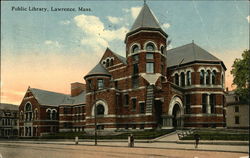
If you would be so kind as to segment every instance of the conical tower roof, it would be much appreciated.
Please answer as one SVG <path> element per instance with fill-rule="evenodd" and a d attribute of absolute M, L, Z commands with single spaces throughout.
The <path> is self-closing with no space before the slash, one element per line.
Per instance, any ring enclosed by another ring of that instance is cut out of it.
<path fill-rule="evenodd" d="M 103 67 L 101 63 L 98 63 L 84 78 L 91 76 L 99 75 L 110 76 L 111 76 L 109 72 Z"/>
<path fill-rule="evenodd" d="M 167 37 L 168 35 L 162 30 L 158 21 L 146 3 L 145 3 L 137 17 L 129 32 L 127 33 L 126 37 L 127 39 L 127 36 L 132 34 L 138 31 L 143 30 L 155 30 L 160 31 L 163 35 Z"/>

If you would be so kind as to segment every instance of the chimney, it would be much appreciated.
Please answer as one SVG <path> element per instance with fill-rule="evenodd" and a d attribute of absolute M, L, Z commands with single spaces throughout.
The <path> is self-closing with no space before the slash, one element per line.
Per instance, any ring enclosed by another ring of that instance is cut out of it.
<path fill-rule="evenodd" d="M 75 83 L 71 83 L 71 97 L 77 96 L 78 95 L 82 92 L 86 90 L 86 84 L 81 83 L 77 82 L 73 82 Z"/>

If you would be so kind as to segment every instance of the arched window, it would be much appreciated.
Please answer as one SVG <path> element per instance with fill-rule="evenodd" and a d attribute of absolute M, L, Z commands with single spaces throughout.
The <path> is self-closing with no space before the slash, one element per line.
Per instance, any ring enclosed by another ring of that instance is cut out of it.
<path fill-rule="evenodd" d="M 187 85 L 191 85 L 191 72 L 189 71 L 187 71 Z"/>
<path fill-rule="evenodd" d="M 52 112 L 52 120 L 56 120 L 57 118 L 57 113 L 54 109 Z"/>
<path fill-rule="evenodd" d="M 98 104 L 96 108 L 97 108 L 97 115 L 104 115 L 104 106 L 102 104 Z"/>
<path fill-rule="evenodd" d="M 106 62 L 106 67 L 109 67 L 110 66 L 109 59 L 107 59 Z"/>
<path fill-rule="evenodd" d="M 25 109 L 25 111 L 31 111 L 31 104 L 29 103 L 27 103 Z"/>
<path fill-rule="evenodd" d="M 179 85 L 179 76 L 176 72 L 175 77 L 175 84 L 178 85 Z"/>
<path fill-rule="evenodd" d="M 206 84 L 210 84 L 210 77 L 211 73 L 210 70 L 207 70 L 206 75 Z"/>
<path fill-rule="evenodd" d="M 50 121 L 51 117 L 51 110 L 49 110 L 51 109 L 47 110 L 47 119 L 49 119 Z"/>
<path fill-rule="evenodd" d="M 149 51 L 154 51 L 155 49 L 155 47 L 153 43 L 148 43 L 146 46 L 146 50 Z"/>
<path fill-rule="evenodd" d="M 185 76 L 184 72 L 181 72 L 181 86 L 184 87 L 185 85 Z"/>
<path fill-rule="evenodd" d="M 164 46 L 161 46 L 161 53 L 164 54 Z"/>
<path fill-rule="evenodd" d="M 113 66 L 113 59 L 111 59 L 110 62 L 110 66 Z"/>
<path fill-rule="evenodd" d="M 204 83 L 205 71 L 203 70 L 201 70 L 200 75 L 200 84 L 204 85 Z"/>
<path fill-rule="evenodd" d="M 38 118 L 38 110 L 36 108 L 34 111 L 34 119 L 37 120 Z"/>
<path fill-rule="evenodd" d="M 27 121 L 31 121 L 32 119 L 32 114 L 33 116 L 32 112 L 33 114 L 32 109 L 32 105 L 29 103 L 28 102 L 25 106 L 25 120 Z"/>
<path fill-rule="evenodd" d="M 212 84 L 215 84 L 216 82 L 216 70 L 213 70 L 212 73 Z"/>
<path fill-rule="evenodd" d="M 138 45 L 134 45 L 132 48 L 132 53 L 138 53 L 139 49 L 139 46 Z"/>

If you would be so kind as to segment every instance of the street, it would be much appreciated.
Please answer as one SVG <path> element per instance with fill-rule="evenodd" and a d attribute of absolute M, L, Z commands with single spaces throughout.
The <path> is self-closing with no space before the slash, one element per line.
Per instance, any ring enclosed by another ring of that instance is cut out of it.
<path fill-rule="evenodd" d="M 82 158 L 80 157 L 89 158 L 108 158 L 112 157 L 131 158 L 135 158 L 133 157 L 140 158 L 140 157 L 147 158 L 156 158 L 160 157 L 171 158 L 240 158 L 240 157 L 244 158 L 249 154 L 245 153 L 228 152 L 206 151 L 194 150 L 172 149 L 146 148 L 140 147 L 131 148 L 125 147 L 100 146 L 87 145 L 61 144 L 48 144 L 30 143 L 20 142 L 16 143 L 12 142 L 0 142 L 0 158 Z"/>

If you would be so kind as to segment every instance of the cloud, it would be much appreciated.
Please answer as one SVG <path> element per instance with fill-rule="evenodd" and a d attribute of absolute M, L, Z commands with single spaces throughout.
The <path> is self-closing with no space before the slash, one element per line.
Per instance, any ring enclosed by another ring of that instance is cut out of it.
<path fill-rule="evenodd" d="M 161 26 L 165 29 L 168 29 L 171 25 L 169 23 L 165 23 Z"/>
<path fill-rule="evenodd" d="M 111 23 L 116 24 L 120 23 L 120 22 L 124 20 L 121 18 L 109 16 L 107 16 L 108 19 Z"/>
<path fill-rule="evenodd" d="M 250 22 L 250 16 L 247 16 L 246 18 L 248 22 L 249 24 Z"/>
<path fill-rule="evenodd" d="M 46 45 L 54 46 L 55 47 L 60 48 L 60 45 L 58 41 L 47 40 L 43 43 Z"/>
<path fill-rule="evenodd" d="M 141 9 L 141 7 L 131 7 L 131 9 L 130 9 L 132 17 L 135 19 L 138 15 Z"/>
<path fill-rule="evenodd" d="M 66 25 L 70 24 L 70 21 L 68 20 L 62 20 L 64 21 L 60 21 L 61 26 L 62 25 Z"/>
<path fill-rule="evenodd" d="M 108 43 L 113 40 L 123 40 L 125 36 L 125 35 L 128 31 L 129 30 L 125 27 L 122 27 L 118 29 L 112 29 L 114 30 L 106 29 L 104 25 L 104 24 L 100 19 L 100 18 L 95 16 L 89 15 L 91 16 L 82 14 L 75 17 L 74 16 L 74 21 L 77 27 L 81 29 L 83 31 L 84 37 L 81 41 L 81 42 L 82 45 L 86 45 L 93 48 L 94 49 L 99 50 L 104 47 L 108 47 L 109 45 Z"/>
<path fill-rule="evenodd" d="M 121 9 L 126 13 L 130 12 L 130 9 L 126 8 L 123 8 L 125 9 Z"/>

